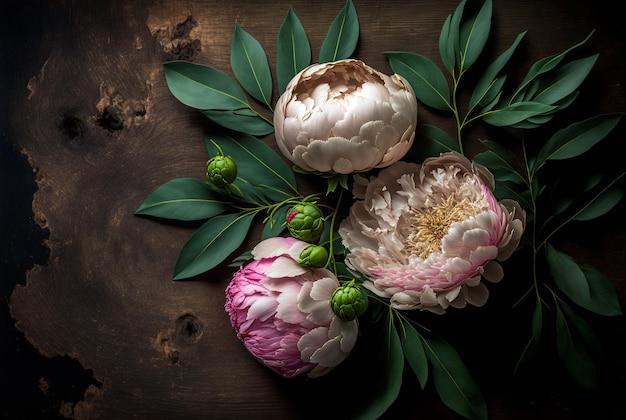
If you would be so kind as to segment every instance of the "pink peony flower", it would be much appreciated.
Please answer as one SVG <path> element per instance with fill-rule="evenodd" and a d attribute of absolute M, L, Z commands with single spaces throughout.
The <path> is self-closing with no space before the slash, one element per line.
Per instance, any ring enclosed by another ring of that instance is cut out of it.
<path fill-rule="evenodd" d="M 333 273 L 326 269 L 305 267 L 298 264 L 300 253 L 311 244 L 292 238 L 277 237 L 262 241 L 253 250 L 254 260 L 238 269 L 227 287 L 225 308 L 238 337 L 253 356 L 271 369 L 284 377 L 290 378 L 305 373 L 310 377 L 318 377 L 326 374 L 346 359 L 356 341 L 358 327 L 356 321 L 343 321 L 334 314 L 329 304 L 332 294 L 340 285 Z"/>
<path fill-rule="evenodd" d="M 488 299 L 488 290 L 481 280 L 481 276 L 492 282 L 500 281 L 503 276 L 502 267 L 495 261 L 508 259 L 517 246 L 525 227 L 525 214 L 517 202 L 510 200 L 497 201 L 492 192 L 494 184 L 493 176 L 486 168 L 475 164 L 459 153 L 447 153 L 427 160 L 421 165 L 399 161 L 368 180 L 356 176 L 354 196 L 361 199 L 353 204 L 347 217 L 340 225 L 339 232 L 349 253 L 345 261 L 350 267 L 364 274 L 368 279 L 363 285 L 380 296 L 390 298 L 391 306 L 398 309 L 419 309 L 443 314 L 448 306 L 463 307 L 468 303 L 481 307 Z"/>

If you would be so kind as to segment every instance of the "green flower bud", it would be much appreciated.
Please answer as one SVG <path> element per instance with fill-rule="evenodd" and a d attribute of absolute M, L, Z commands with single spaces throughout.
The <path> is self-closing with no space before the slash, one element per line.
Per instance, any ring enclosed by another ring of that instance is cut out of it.
<path fill-rule="evenodd" d="M 355 319 L 364 313 L 368 305 L 366 296 L 362 292 L 359 286 L 354 284 L 354 280 L 347 284 L 339 287 L 333 293 L 329 303 L 334 313 L 341 319 L 345 321 L 350 321 Z"/>
<path fill-rule="evenodd" d="M 287 214 L 287 226 L 291 236 L 295 238 L 306 242 L 315 243 L 319 240 L 324 228 L 324 218 L 322 212 L 315 204 L 304 202 L 292 207 Z"/>
<path fill-rule="evenodd" d="M 314 267 L 321 268 L 325 266 L 328 260 L 328 252 L 324 247 L 316 245 L 310 245 L 302 251 L 299 257 L 299 264 L 303 266 L 309 266 Z"/>
<path fill-rule="evenodd" d="M 237 167 L 235 161 L 229 156 L 217 155 L 208 160 L 207 163 L 206 177 L 208 181 L 218 186 L 222 186 L 233 183 L 237 177 Z"/>

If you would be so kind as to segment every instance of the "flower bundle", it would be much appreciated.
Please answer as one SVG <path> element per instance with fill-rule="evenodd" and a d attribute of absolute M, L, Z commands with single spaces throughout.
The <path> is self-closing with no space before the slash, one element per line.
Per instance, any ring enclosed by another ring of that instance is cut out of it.
<path fill-rule="evenodd" d="M 584 313 L 613 317 L 622 313 L 613 284 L 596 269 L 576 261 L 551 242 L 554 236 L 571 224 L 602 217 L 623 198 L 619 183 L 624 174 L 591 178 L 580 196 L 546 198 L 550 186 L 541 177 L 552 162 L 578 158 L 607 136 L 623 116 L 617 113 L 594 116 L 556 131 L 545 143 L 529 147 L 527 139 L 520 140 L 521 155 L 492 140 L 481 140 L 484 150 L 470 159 L 464 152 L 463 131 L 474 122 L 526 131 L 545 125 L 577 99 L 578 89 L 591 70 L 598 55 L 568 61 L 568 53 L 584 44 L 586 39 L 562 53 L 536 61 L 518 86 L 507 83 L 506 66 L 525 34 L 520 34 L 508 49 L 490 63 L 472 87 L 466 114 L 461 111 L 457 90 L 467 69 L 477 62 L 491 32 L 492 1 L 486 0 L 474 15 L 467 14 L 463 0 L 443 23 L 439 44 L 440 57 L 448 76 L 430 59 L 414 52 L 390 51 L 384 53 L 395 74 L 385 74 L 352 57 L 359 37 L 358 16 L 351 0 L 347 1 L 329 28 L 317 62 L 312 62 L 311 48 L 305 31 L 293 9 L 289 9 L 279 30 L 275 72 L 280 96 L 274 104 L 272 72 L 264 49 L 254 37 L 236 23 L 231 46 L 231 65 L 235 80 L 216 68 L 184 61 L 166 62 L 163 69 L 170 92 L 183 104 L 196 109 L 223 129 L 206 134 L 207 153 L 206 179 L 177 178 L 160 186 L 140 205 L 135 214 L 202 223 L 181 249 L 174 271 L 174 280 L 197 277 L 230 260 L 236 270 L 226 289 L 225 308 L 237 336 L 254 358 L 284 378 L 327 376 L 348 359 L 365 334 L 375 332 L 383 353 L 385 377 L 381 395 L 363 403 L 362 417 L 382 416 L 398 396 L 406 363 L 423 389 L 431 378 L 443 403 L 463 417 L 486 419 L 487 405 L 463 360 L 448 341 L 425 325 L 424 311 L 443 317 L 451 310 L 487 304 L 490 285 L 506 278 L 505 262 L 517 252 L 530 261 L 530 282 L 519 300 L 531 302 L 530 335 L 518 358 L 520 366 L 535 354 L 553 329 L 557 352 L 574 381 L 586 389 L 596 387 L 598 342 Z M 418 124 L 418 105 L 453 115 L 457 124 L 456 139 L 435 126 Z M 251 251 L 233 256 L 249 235 L 254 221 L 263 224 L 262 235 Z M 307 194 L 298 184 L 302 178 L 324 187 Z M 281 155 L 267 145 L 274 140 Z"/>

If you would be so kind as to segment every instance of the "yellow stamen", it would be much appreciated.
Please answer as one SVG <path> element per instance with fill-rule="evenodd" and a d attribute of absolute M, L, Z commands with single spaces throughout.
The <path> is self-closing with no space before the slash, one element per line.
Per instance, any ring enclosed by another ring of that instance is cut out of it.
<path fill-rule="evenodd" d="M 408 236 L 406 242 L 407 247 L 410 252 L 424 259 L 434 252 L 440 250 L 443 237 L 447 234 L 452 223 L 464 220 L 481 212 L 482 208 L 477 203 L 471 202 L 466 199 L 457 202 L 455 198 L 452 194 L 440 203 L 430 207 L 415 209 L 412 216 L 412 231 Z"/>

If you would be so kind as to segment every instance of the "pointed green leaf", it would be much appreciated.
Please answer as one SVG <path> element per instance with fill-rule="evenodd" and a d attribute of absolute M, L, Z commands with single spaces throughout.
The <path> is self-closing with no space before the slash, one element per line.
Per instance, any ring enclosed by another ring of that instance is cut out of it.
<path fill-rule="evenodd" d="M 441 110 L 451 110 L 452 108 L 450 101 L 450 91 L 447 80 L 439 68 L 428 58 L 418 54 L 407 52 L 389 51 L 384 53 L 388 60 L 393 71 L 407 79 L 414 91 L 418 99 L 426 105 Z"/>
<path fill-rule="evenodd" d="M 460 35 L 461 61 L 458 66 L 461 71 L 467 70 L 479 57 L 487 41 L 491 27 L 492 7 L 492 0 L 486 0 L 477 14 L 474 18 L 470 19 L 462 25 Z"/>
<path fill-rule="evenodd" d="M 623 113 L 608 113 L 589 118 L 581 122 L 575 123 L 567 127 L 556 132 L 544 145 L 540 150 L 534 164 L 534 170 L 535 172 L 544 165 L 547 160 L 562 160 L 578 156 L 584 153 L 608 135 L 614 128 L 623 116 Z"/>
<path fill-rule="evenodd" d="M 490 149 L 485 152 L 478 153 L 474 158 L 473 161 L 489 168 L 494 174 L 498 173 L 504 175 L 495 179 L 500 180 L 509 180 L 518 183 L 524 183 L 524 177 L 518 173 L 518 161 L 516 156 L 507 148 L 496 142 L 488 140 L 480 140 L 481 144 L 482 144 Z"/>
<path fill-rule="evenodd" d="M 401 389 L 404 364 L 404 357 L 400 340 L 396 331 L 389 321 L 387 322 L 384 332 L 380 332 L 388 339 L 379 340 L 380 345 L 385 347 L 376 352 L 380 355 L 376 362 L 379 367 L 379 372 L 384 376 L 378 379 L 376 386 L 380 387 L 381 392 L 377 392 L 370 398 L 362 404 L 358 404 L 350 408 L 350 412 L 351 418 L 362 420 L 367 419 L 375 420 L 384 414 L 397 398 Z"/>
<path fill-rule="evenodd" d="M 296 74 L 311 64 L 311 47 L 306 33 L 299 19 L 291 6 L 279 30 L 278 37 L 277 48 L 276 70 L 279 92 L 281 95 L 285 90 L 287 85 Z"/>
<path fill-rule="evenodd" d="M 413 326 L 408 322 L 402 320 L 398 330 L 401 344 L 404 352 L 404 356 L 417 377 L 421 387 L 423 390 L 425 388 L 428 378 L 428 360 L 421 340 L 421 336 Z"/>
<path fill-rule="evenodd" d="M 506 78 L 502 78 L 497 89 L 492 89 L 492 86 L 496 83 L 498 74 L 508 62 L 526 33 L 526 31 L 517 36 L 515 40 L 511 46 L 488 66 L 474 87 L 470 101 L 470 110 L 477 106 L 484 106 L 489 102 L 494 99 L 497 94 L 500 90 Z M 487 95 L 491 92 L 491 96 Z"/>
<path fill-rule="evenodd" d="M 591 290 L 584 273 L 572 257 L 555 249 L 549 242 L 546 246 L 546 259 L 548 266 L 550 272 L 560 290 L 564 292 L 569 298 L 582 307 L 586 307 L 592 299 L 591 294 Z"/>
<path fill-rule="evenodd" d="M 624 193 L 622 189 L 607 189 L 597 196 L 580 211 L 572 220 L 585 221 L 594 219 L 602 216 L 607 213 L 619 203 L 623 197 Z"/>
<path fill-rule="evenodd" d="M 597 61 L 598 54 L 586 58 L 573 61 L 558 69 L 545 80 L 542 80 L 541 87 L 531 100 L 551 105 L 566 97 L 575 91 L 582 84 Z"/>
<path fill-rule="evenodd" d="M 174 280 L 186 279 L 201 274 L 214 268 L 220 264 L 242 244 L 249 231 L 254 215 L 234 213 L 221 215 L 211 218 L 195 231 L 181 249 L 174 269 Z"/>
<path fill-rule="evenodd" d="M 213 134 L 206 137 L 206 145 L 210 157 L 220 153 L 211 140 L 218 144 L 225 155 L 230 155 L 236 162 L 238 169 L 238 177 L 244 180 L 265 197 L 278 202 L 297 194 L 297 185 L 294 173 L 282 157 L 262 141 L 252 136 L 240 133 L 237 137 L 221 134 Z"/>
<path fill-rule="evenodd" d="M 450 344 L 438 337 L 424 337 L 426 353 L 432 367 L 432 375 L 435 387 L 443 403 L 457 413 L 467 418 L 474 419 L 486 420 L 488 416 L 486 403 L 484 398 L 456 350 Z"/>
<path fill-rule="evenodd" d="M 164 64 L 164 73 L 169 90 L 182 103 L 193 108 L 201 110 L 233 110 L 250 107 L 244 92 L 229 76 L 218 70 L 208 66 L 182 61 L 172 61 Z"/>
<path fill-rule="evenodd" d="M 588 303 L 584 308 L 600 315 L 607 316 L 616 316 L 622 314 L 618 296 L 614 286 L 606 276 L 592 266 L 584 264 L 579 264 L 579 267 L 583 273 L 589 285 L 591 298 Z"/>
<path fill-rule="evenodd" d="M 494 126 L 512 126 L 525 120 L 531 117 L 545 113 L 554 109 L 556 107 L 535 102 L 519 102 L 506 106 L 500 109 L 492 111 L 482 117 L 483 121 Z"/>
<path fill-rule="evenodd" d="M 359 36 L 359 23 L 356 10 L 351 0 L 347 0 L 346 4 L 335 18 L 329 29 L 321 48 L 319 62 L 322 63 L 335 61 L 350 58 L 356 47 Z"/>
<path fill-rule="evenodd" d="M 557 351 L 562 361 L 574 380 L 582 386 L 588 389 L 592 389 L 596 387 L 598 382 L 598 377 L 597 368 L 593 359 L 586 348 L 579 341 L 575 335 L 575 327 L 568 320 L 559 306 L 557 305 L 555 323 L 556 329 Z M 584 322 L 581 318 L 577 322 Z"/>
<path fill-rule="evenodd" d="M 244 30 L 236 23 L 231 45 L 231 50 L 230 57 L 231 67 L 236 78 L 243 87 L 251 96 L 271 109 L 272 91 L 272 78 L 269 63 L 265 52 L 262 46 L 254 37 Z"/>
<path fill-rule="evenodd" d="M 273 132 L 275 127 L 265 118 L 248 108 L 234 110 L 203 110 L 202 112 L 206 117 L 225 128 L 236 131 L 256 136 L 264 136 Z"/>
<path fill-rule="evenodd" d="M 572 46 L 560 54 L 546 57 L 539 60 L 532 65 L 513 96 L 511 98 L 511 102 L 517 102 L 520 95 L 523 96 L 528 86 L 532 82 L 538 77 L 553 70 L 553 69 L 557 67 L 568 53 L 582 45 L 590 38 L 594 31 L 592 31 L 584 40 Z"/>
<path fill-rule="evenodd" d="M 459 151 L 458 142 L 447 133 L 438 127 L 430 125 L 418 124 L 416 131 L 415 140 L 407 155 L 411 160 L 420 162 L 428 157 L 437 156 L 441 153 L 452 151 Z"/>
<path fill-rule="evenodd" d="M 204 182 L 191 178 L 181 178 L 171 180 L 162 185 L 149 195 L 136 211 L 135 215 L 146 215 L 161 218 L 185 221 L 192 221 L 208 219 L 221 213 L 228 208 L 229 203 L 225 202 L 223 197 L 213 190 Z"/>
<path fill-rule="evenodd" d="M 464 9 L 466 0 L 462 0 L 458 5 L 453 15 L 448 15 L 448 16 L 442 28 L 439 39 L 439 53 L 445 68 L 446 68 L 451 75 L 454 71 L 458 57 L 460 57 L 459 36 L 460 28 L 460 24 Z"/>

